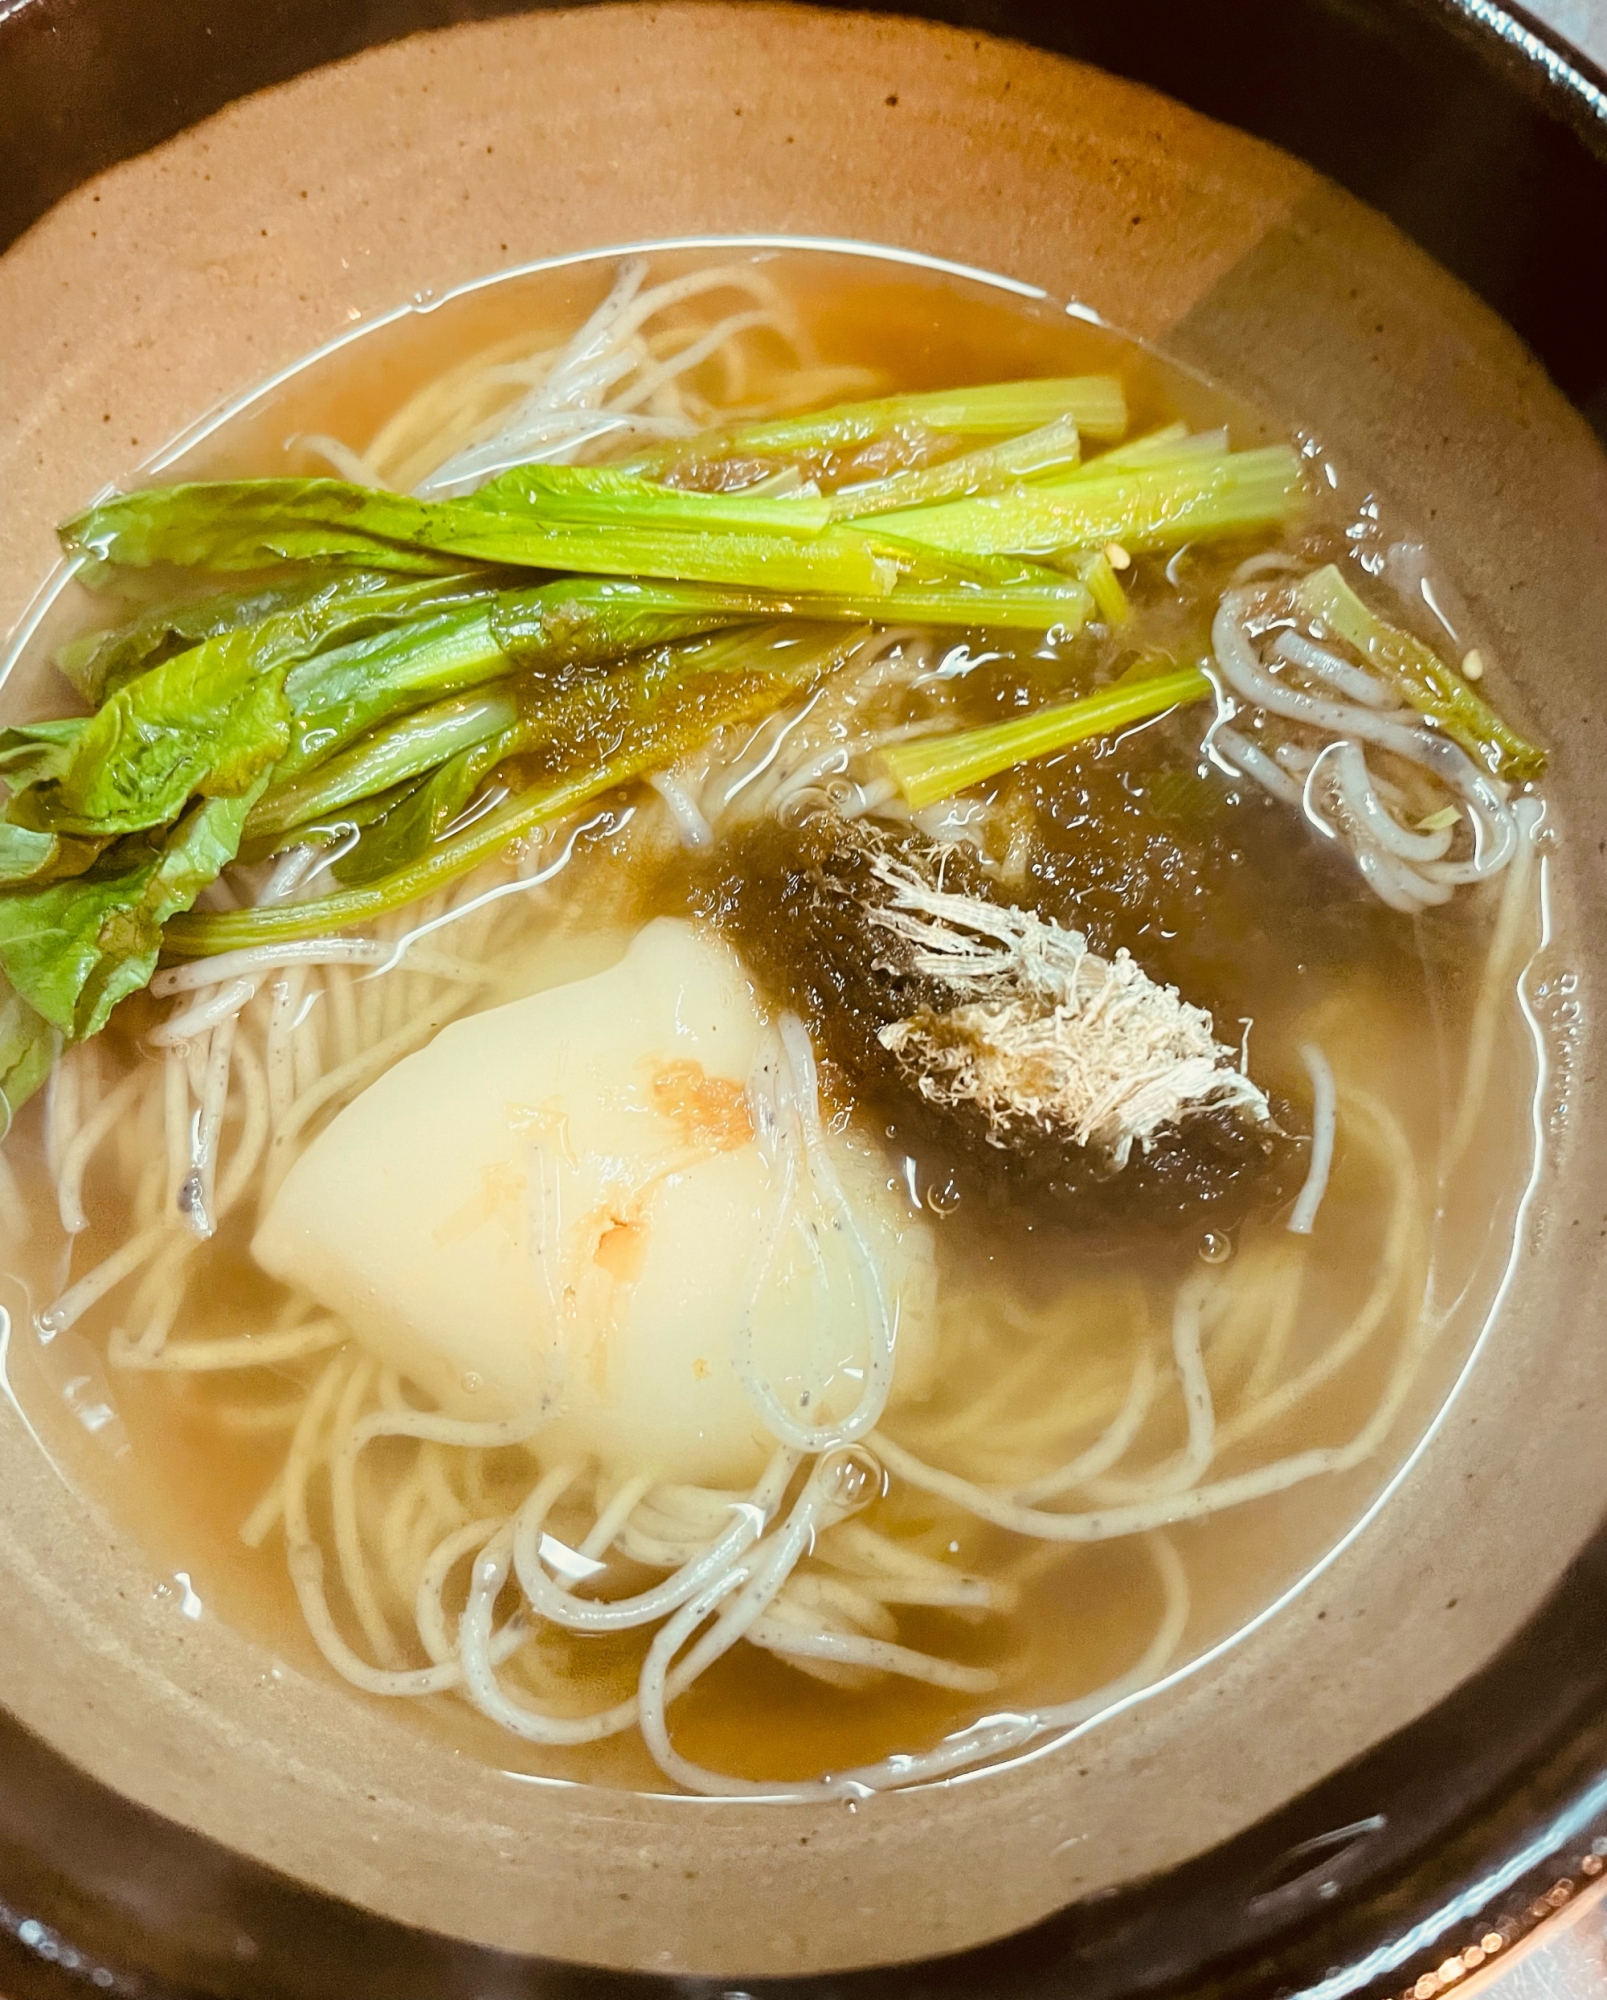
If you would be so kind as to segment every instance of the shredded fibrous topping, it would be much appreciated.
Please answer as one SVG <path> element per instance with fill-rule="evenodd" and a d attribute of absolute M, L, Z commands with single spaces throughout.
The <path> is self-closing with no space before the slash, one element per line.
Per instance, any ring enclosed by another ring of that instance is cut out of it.
<path fill-rule="evenodd" d="M 987 1115 L 991 1142 L 1004 1147 L 1022 1124 L 1068 1133 L 1077 1143 L 1106 1153 L 1116 1168 L 1124 1167 L 1135 1143 L 1147 1152 L 1158 1132 L 1207 1107 L 1228 1107 L 1257 1122 L 1271 1119 L 1264 1093 L 1234 1064 L 1234 1052 L 1216 1040 L 1210 1015 L 1149 977 L 1124 949 L 1109 961 L 1093 952 L 1082 934 L 1024 910 L 942 891 L 908 866 L 882 854 L 872 862 L 873 873 L 891 892 L 891 904 L 869 910 L 870 919 L 913 947 L 912 969 L 949 986 L 959 1003 L 942 1013 L 926 1010 L 880 1030 L 880 1041 L 913 1072 L 918 1091 L 932 1103 L 973 1103 Z"/>

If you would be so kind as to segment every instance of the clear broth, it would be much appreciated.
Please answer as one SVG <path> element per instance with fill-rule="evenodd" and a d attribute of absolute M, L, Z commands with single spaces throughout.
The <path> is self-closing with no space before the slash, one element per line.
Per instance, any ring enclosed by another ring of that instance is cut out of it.
<path fill-rule="evenodd" d="M 1396 1117 L 1420 1169 L 1426 1312 L 1443 1321 L 1384 1446 L 1363 1465 L 1170 1531 L 1188 1569 L 1192 1609 L 1176 1663 L 1198 1658 L 1266 1612 L 1355 1528 L 1442 1406 L 1468 1356 L 1508 1252 L 1527 1167 L 1534 1061 L 1515 1001 L 1504 1010 L 1477 1139 L 1443 1188 L 1433 1168 L 1459 1088 L 1496 890 L 1460 894 L 1446 910 L 1412 921 L 1387 911 L 1313 833 L 1247 785 L 1235 787 L 1192 754 L 1199 718 L 1185 713 L 998 781 L 1034 832 L 1029 874 L 1044 908 L 1062 914 L 1088 825 L 1122 814 L 1129 862 L 1092 885 L 1079 873 L 1079 922 L 1212 1010 L 1224 1041 L 1248 1024 L 1253 1071 L 1267 1088 L 1306 1101 L 1297 1048 L 1316 1031 L 1342 1079 L 1362 1080 Z M 6 1255 L 10 1389 L 58 1463 L 133 1532 L 177 1614 L 223 1618 L 264 1648 L 265 1672 L 331 1673 L 304 1627 L 276 1534 L 251 1552 L 237 1532 L 281 1463 L 284 1436 L 225 1429 L 217 1406 L 240 1399 L 237 1383 L 106 1370 L 101 1359 L 117 1296 L 54 1341 L 33 1332 L 33 1313 L 68 1282 L 68 1246 L 53 1217 L 36 1103 L 7 1145 L 32 1216 L 30 1236 Z M 1132 1540 L 1068 1548 L 1028 1568 L 1015 1611 L 971 1625 L 938 1611 L 901 1617 L 900 1642 L 999 1672 L 1000 1689 L 984 1701 L 900 1680 L 840 1691 L 746 1646 L 727 1655 L 674 1709 L 677 1744 L 695 1760 L 743 1778 L 797 1779 L 928 1746 L 987 1712 L 1062 1703 L 1115 1678 L 1144 1650 L 1159 1611 L 1154 1565 Z M 877 368 L 893 390 L 1100 370 L 1122 377 L 1136 434 L 1178 416 L 1254 445 L 1273 432 L 1233 399 L 1106 329 L 975 281 L 850 256 L 768 252 L 826 359 Z M 605 288 L 609 267 L 586 263 L 501 279 L 369 330 L 302 366 L 164 462 L 163 479 L 322 470 L 285 439 L 325 431 L 358 447 L 417 389 L 466 355 L 527 331 L 574 327 Z M 1130 1365 L 1137 1310 L 1164 1336 L 1176 1282 L 1213 1244 L 1114 1254 L 1024 1220 L 1007 1241 L 961 1206 L 951 1214 L 916 1162 L 955 1328 L 980 1316 L 999 1326 L 999 1361 L 1042 1339 L 1077 1365 L 1095 1356 L 1115 1380 Z M 1247 544 L 1194 554 L 1181 598 L 1151 558 L 1130 578 L 1139 615 L 1123 633 L 1050 647 L 1004 644 L 944 684 L 942 699 L 967 721 L 1082 691 L 1146 646 L 1175 647 L 1208 611 Z M 547 917 L 533 911 L 498 999 L 542 985 L 543 927 L 582 907 L 622 927 L 695 905 L 699 885 L 690 862 L 642 815 L 570 865 Z M 1365 1295 L 1391 1215 L 1381 1182 L 1345 1133 L 1279 1380 L 1316 1356 Z M 576 1752 L 539 1751 L 511 1739 L 453 1697 L 389 1704 L 398 1727 L 430 1729 L 486 1763 L 523 1774 L 654 1789 L 663 1783 L 634 1733 Z M 1352 1365 L 1222 1463 L 1225 1471 L 1351 1437 L 1377 1401 L 1414 1316 L 1402 1300 Z M 869 1518 L 896 1538 L 952 1553 L 967 1571 L 998 1575 L 1035 1549 L 893 1484 Z M 209 1247 L 204 1309 L 181 1332 L 221 1336 L 257 1326 L 273 1295 L 234 1231 Z M 628 1690 L 644 1641 L 559 1641 L 547 1650 L 591 1706 Z M 76 1275 L 119 1241 L 123 1224 L 108 1176 L 89 1185 L 90 1230 L 70 1248 Z M 1144 831 L 1186 816 L 1198 864 L 1181 879 L 1154 861 Z M 1299 532 L 1313 555 L 1337 545 L 1360 490 L 1336 476 L 1327 512 Z M 134 1004 L 104 1040 L 103 1075 L 122 1074 L 153 1014 Z M 89 602 L 72 587 L 59 595 L 33 643 L 56 643 L 86 622 Z M 1281 1254 L 1280 1221 L 1266 1217 L 1238 1231 L 1231 1260 Z M 1181 1435 L 1170 1415 L 1145 1432 L 1141 1461 L 1163 1457 Z M 700 261 L 681 252 L 655 261 L 655 275 Z M 1010 1311 L 1033 1332 L 1002 1331 Z"/>

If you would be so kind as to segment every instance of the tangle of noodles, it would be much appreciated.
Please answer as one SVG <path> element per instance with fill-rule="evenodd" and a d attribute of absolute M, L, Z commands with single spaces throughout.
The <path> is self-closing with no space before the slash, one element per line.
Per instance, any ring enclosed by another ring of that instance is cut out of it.
<path fill-rule="evenodd" d="M 178 1333 L 204 1241 L 164 1196 L 176 1168 L 195 1172 L 194 1131 L 209 1149 L 210 1213 L 218 1224 L 364 1080 L 469 1006 L 518 908 L 479 878 L 372 936 L 245 966 L 176 969 L 163 984 L 205 1051 L 193 1074 L 179 1040 L 101 1093 L 83 1051 L 69 1053 L 54 1097 L 63 1226 L 81 1218 L 85 1181 L 121 1123 L 151 1140 L 133 1197 L 143 1227 L 60 1295 L 45 1319 L 63 1330 L 114 1290 L 125 1296 L 108 1349 L 114 1366 L 210 1379 L 315 1368 L 301 1397 L 241 1407 L 231 1421 L 266 1431 L 292 1425 L 283 1466 L 242 1529 L 252 1545 L 279 1529 L 309 1631 L 338 1673 L 372 1694 L 409 1697 L 455 1689 L 497 1724 L 538 1745 L 579 1744 L 638 1728 L 665 1776 L 693 1790 L 806 1796 L 920 1781 L 989 1758 L 1064 1727 L 1154 1676 L 1174 1655 L 1187 1615 L 1187 1584 L 1166 1530 L 1361 1464 L 1377 1451 L 1408 1396 L 1437 1330 L 1424 1308 L 1427 1249 L 1417 1163 L 1389 1107 L 1341 1077 L 1336 1129 L 1368 1177 L 1385 1180 L 1388 1227 L 1369 1291 L 1352 1317 L 1291 1375 L 1281 1360 L 1303 1311 L 1305 1255 L 1265 1238 L 1222 1274 L 1202 1270 L 1178 1291 L 1166 1361 L 1139 1324 L 1132 1364 L 1075 1363 L 1074 1331 L 1040 1316 L 1031 1345 L 975 1315 L 945 1350 L 948 1374 L 987 1386 L 962 1406 L 940 1393 L 881 1425 L 888 1364 L 873 1359 L 860 1407 L 827 1434 L 798 1429 L 738 1356 L 738 1367 L 778 1440 L 772 1462 L 750 1492 L 726 1493 L 635 1479 L 612 1489 L 581 1465 L 557 1466 L 519 1491 L 529 1427 L 464 1425 L 416 1407 L 405 1384 L 349 1343 L 339 1322 L 292 1296 L 270 1325 L 227 1339 Z M 1008 1610 L 1016 1587 L 1001 1577 L 966 1574 L 856 1518 L 888 1476 L 952 1511 L 1046 1548 L 1134 1537 L 1149 1549 L 1159 1588 L 1152 1641 L 1109 1687 L 808 1784 L 741 1781 L 702 1768 L 675 1749 L 667 1713 L 674 1700 L 739 1641 L 843 1685 L 885 1675 L 977 1696 L 997 1687 L 997 1674 L 899 1641 L 898 1613 L 979 1617 Z M 814 1069 L 801 1028 L 784 1020 L 755 1076 L 756 1130 L 788 1168 L 770 1237 L 755 1249 L 755 1281 L 802 1190 L 828 1205 L 842 1201 L 819 1147 Z M 578 1716 L 506 1679 L 546 1626 L 584 1639 L 657 1627 L 633 1694 Z M 1378 1337 L 1395 1314 L 1408 1323 L 1367 1421 L 1335 1444 L 1256 1459 L 1254 1441 L 1313 1400 Z M 1526 869 L 1515 870 L 1481 991 L 1494 1006 L 1513 973 Z M 762 783 L 785 806 L 784 742 L 735 746 L 738 798 Z M 616 1595 L 577 1590 L 577 1578 L 613 1561 L 660 1578 Z M 1145 1460 L 1139 1449 L 1174 1408 L 1182 1441 Z M 1472 1103 L 1485 1089 L 1486 1036 L 1476 1033 L 1466 1088 Z M 336 981 L 345 987 L 341 1028 L 315 1041 L 314 1019 L 336 1019 Z M 195 1000 L 222 994 L 231 1008 L 200 1022 Z M 450 941 L 450 956 L 407 946 L 421 932 Z M 388 1445 L 382 1474 L 368 1466 L 376 1442 Z"/>
<path fill-rule="evenodd" d="M 1108 1337 L 1089 1338 L 1088 1291 L 966 1293 L 942 1308 L 936 1384 L 923 1400 L 893 1403 L 898 1307 L 828 1144 L 847 1116 L 799 1018 L 778 1010 L 747 1085 L 746 1108 L 774 1192 L 748 1260 L 731 1366 L 769 1438 L 769 1460 L 749 1486 L 727 1490 L 541 1457 L 543 1420 L 472 1424 L 441 1411 L 309 1298 L 290 1291 L 249 1330 L 192 1333 L 216 1237 L 267 1211 L 295 1163 L 346 1104 L 453 1021 L 495 1002 L 532 931 L 549 951 L 616 916 L 565 885 L 594 859 L 659 845 L 704 854 L 739 830 L 828 810 L 977 846 L 1003 883 L 1025 870 L 985 846 L 981 812 L 951 801 L 912 816 L 877 753 L 950 727 L 955 643 L 917 626 L 870 629 L 832 679 L 757 724 L 717 732 L 625 806 L 567 826 L 356 935 L 274 945 L 163 967 L 150 991 L 171 1010 L 145 1032 L 149 1057 L 108 1075 L 97 1042 L 69 1048 L 49 1083 L 43 1144 L 65 1237 L 83 1239 L 96 1186 L 119 1190 L 127 1228 L 38 1315 L 48 1337 L 100 1316 L 113 1369 L 190 1384 L 222 1431 L 278 1449 L 278 1467 L 239 1528 L 251 1548 L 280 1539 L 307 1630 L 338 1675 L 376 1697 L 452 1694 L 525 1743 L 563 1749 L 637 1731 L 664 1777 L 694 1793 L 821 1798 L 916 1783 L 972 1767 L 1079 1724 L 1178 1663 L 1191 1625 L 1189 1573 L 1173 1531 L 1375 1460 L 1412 1395 L 1441 1327 L 1428 1302 L 1433 1196 L 1470 1147 L 1489 1091 L 1500 1015 L 1525 949 L 1540 814 L 1286 613 L 1294 559 L 1273 551 L 1238 567 L 1211 628 L 1218 707 L 1208 753 L 1343 847 L 1385 904 L 1414 915 L 1502 875 L 1457 1095 L 1433 1174 L 1349 1047 L 1304 1044 L 1313 1113 L 1308 1170 L 1284 1230 L 1248 1231 L 1228 1264 L 1190 1269 L 1176 1285 L 1163 1335 L 1144 1284 L 1101 1278 Z M 503 342 L 429 383 L 360 451 L 336 439 L 302 438 L 348 477 L 429 497 L 467 493 L 512 463 L 586 461 L 730 420 L 874 391 L 873 374 L 824 363 L 786 292 L 756 263 L 726 265 L 651 286 L 636 259 L 578 332 Z M 1014 1704 L 919 1748 L 799 1781 L 713 1771 L 677 1743 L 674 1704 L 738 1646 L 766 1654 L 839 1691 L 898 1682 L 973 1703 L 1009 1700 L 1005 1667 L 980 1662 L 965 1636 L 1008 1617 L 1038 1578 L 1092 1544 L 1141 1550 L 1130 1590 L 1146 1630 L 1127 1660 L 1075 1699 Z M 856 1401 L 830 1423 L 804 1422 L 763 1372 L 755 1326 L 782 1251 L 821 1230 L 844 1242 L 864 1320 Z M 1374 1236 L 1366 1285 L 1334 1324 L 1316 1259 L 1330 1204 L 1369 1189 Z M 311 845 L 229 879 L 224 896 L 267 905 L 314 893 L 326 860 Z M 1323 1432 L 1324 1396 L 1358 1367 L 1374 1387 L 1358 1420 Z M 1457 805 L 1457 825 L 1426 824 L 1409 787 L 1420 779 Z M 571 1678 L 552 1664 L 552 1648 L 606 1665 Z M 25 1206 L 0 1162 L 0 1210 L 14 1222 Z M 1325 1440 L 1281 1448 L 1296 1418 Z"/>

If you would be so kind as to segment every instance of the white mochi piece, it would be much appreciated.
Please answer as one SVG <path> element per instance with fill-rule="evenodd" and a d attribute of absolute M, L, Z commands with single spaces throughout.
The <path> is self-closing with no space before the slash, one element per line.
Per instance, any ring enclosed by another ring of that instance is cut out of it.
<path fill-rule="evenodd" d="M 533 1443 L 542 1462 L 594 1461 L 615 1472 L 725 1487 L 751 1481 L 775 1447 L 731 1365 L 732 1340 L 750 1290 L 754 1247 L 779 1195 L 770 1165 L 752 1135 L 744 1092 L 767 1022 L 738 960 L 717 940 L 676 919 L 648 925 L 612 969 L 457 1022 L 388 1072 L 334 1119 L 292 1168 L 255 1237 L 254 1255 L 266 1270 L 339 1314 L 369 1351 L 400 1369 L 454 1416 L 495 1421 L 553 1413 Z M 755 1360 L 784 1403 L 815 1421 L 846 1414 L 858 1398 L 868 1340 L 866 1280 L 845 1235 L 804 1203 L 784 1238 L 755 1317 Z M 827 1147 L 897 1308 L 896 1392 L 923 1391 L 931 1354 L 934 1283 L 931 1238 L 881 1156 L 860 1138 L 832 1134 Z"/>

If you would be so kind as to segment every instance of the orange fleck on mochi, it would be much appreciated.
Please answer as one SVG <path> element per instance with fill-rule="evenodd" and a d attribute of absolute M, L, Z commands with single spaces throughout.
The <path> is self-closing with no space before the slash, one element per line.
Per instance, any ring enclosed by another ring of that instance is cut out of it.
<path fill-rule="evenodd" d="M 730 1078 L 709 1075 L 696 1060 L 683 1060 L 666 1065 L 653 1076 L 650 1087 L 654 1109 L 677 1126 L 684 1144 L 718 1152 L 735 1151 L 749 1142 L 753 1134 L 744 1087 Z"/>

